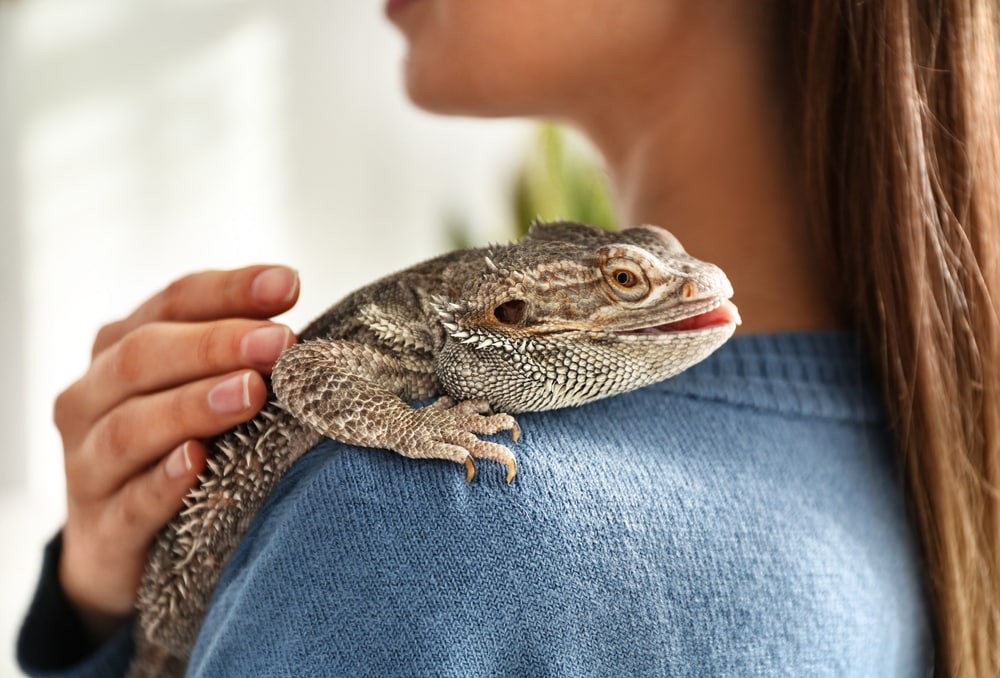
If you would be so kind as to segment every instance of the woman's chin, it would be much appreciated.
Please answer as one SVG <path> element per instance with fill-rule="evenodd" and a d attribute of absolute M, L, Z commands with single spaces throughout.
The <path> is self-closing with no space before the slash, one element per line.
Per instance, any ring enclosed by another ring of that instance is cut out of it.
<path fill-rule="evenodd" d="M 428 83 L 422 80 L 406 77 L 406 92 L 409 99 L 413 104 L 424 111 L 436 114 L 456 116 L 491 117 L 500 117 L 504 114 L 495 111 L 496 106 L 455 86 L 455 83 Z"/>
<path fill-rule="evenodd" d="M 405 73 L 405 87 L 408 98 L 418 108 L 434 114 L 490 118 L 519 117 L 530 117 L 542 114 L 535 99 L 518 92 L 509 92 L 499 83 L 465 73 L 431 74 L 421 71 L 413 62 L 407 61 Z"/>

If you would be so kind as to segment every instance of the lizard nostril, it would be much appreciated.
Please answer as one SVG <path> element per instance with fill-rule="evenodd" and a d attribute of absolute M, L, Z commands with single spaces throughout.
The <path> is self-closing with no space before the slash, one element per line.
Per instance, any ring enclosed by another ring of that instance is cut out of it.
<path fill-rule="evenodd" d="M 696 292 L 696 287 L 692 282 L 688 282 L 683 285 L 681 292 L 684 299 L 690 299 L 694 297 Z"/>

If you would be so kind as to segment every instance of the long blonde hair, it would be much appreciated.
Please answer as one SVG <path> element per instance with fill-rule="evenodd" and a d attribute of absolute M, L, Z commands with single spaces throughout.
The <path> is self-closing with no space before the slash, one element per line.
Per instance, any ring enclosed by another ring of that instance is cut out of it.
<path fill-rule="evenodd" d="M 788 0 L 779 10 L 784 56 L 790 66 L 792 115 L 799 121 L 797 142 L 817 236 L 832 255 L 832 271 L 845 309 L 865 337 L 883 382 L 914 522 L 921 541 L 928 594 L 933 609 L 938 673 L 951 676 L 1000 676 L 1000 304 L 1000 8 L 995 0 Z"/>

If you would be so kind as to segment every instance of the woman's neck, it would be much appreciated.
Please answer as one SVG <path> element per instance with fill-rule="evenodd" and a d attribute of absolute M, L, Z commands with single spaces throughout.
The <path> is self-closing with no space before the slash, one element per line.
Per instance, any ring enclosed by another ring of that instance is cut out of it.
<path fill-rule="evenodd" d="M 730 278 L 743 319 L 742 332 L 820 329 L 844 326 L 827 294 L 831 282 L 822 279 L 828 265 L 809 237 L 802 192 L 782 122 L 781 109 L 762 73 L 767 72 L 759 57 L 746 54 L 751 45 L 729 42 L 709 50 L 703 42 L 697 46 L 698 60 L 688 67 L 667 68 L 657 76 L 671 80 L 661 88 L 625 82 L 613 104 L 593 101 L 591 116 L 579 116 L 574 122 L 594 141 L 605 157 L 617 195 L 623 224 L 651 223 L 674 232 L 691 254 L 721 266 Z M 656 91 L 670 92 L 669 100 Z"/>

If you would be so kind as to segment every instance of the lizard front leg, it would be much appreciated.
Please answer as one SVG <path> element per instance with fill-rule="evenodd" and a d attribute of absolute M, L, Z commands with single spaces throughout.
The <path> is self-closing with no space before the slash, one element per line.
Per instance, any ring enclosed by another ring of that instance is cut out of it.
<path fill-rule="evenodd" d="M 286 410 L 319 433 L 349 444 L 390 449 L 407 457 L 443 459 L 465 464 L 469 481 L 475 477 L 475 458 L 496 460 L 507 466 L 506 482 L 512 481 L 517 471 L 513 453 L 503 445 L 481 440 L 476 436 L 511 430 L 515 442 L 520 434 L 515 420 L 509 414 L 492 414 L 486 400 L 455 401 L 445 396 L 426 408 L 414 409 L 407 403 L 431 397 L 441 392 L 431 361 L 415 354 L 395 355 L 368 345 L 339 340 L 315 340 L 298 344 L 285 351 L 273 369 L 272 382 L 277 397 Z"/>

